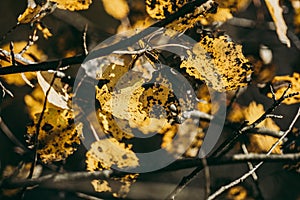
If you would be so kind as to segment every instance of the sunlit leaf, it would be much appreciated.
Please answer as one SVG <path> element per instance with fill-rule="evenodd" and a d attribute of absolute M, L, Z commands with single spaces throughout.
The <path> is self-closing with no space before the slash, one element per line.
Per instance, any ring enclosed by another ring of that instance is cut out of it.
<path fill-rule="evenodd" d="M 241 186 L 233 186 L 235 187 L 231 187 L 228 191 L 226 196 L 226 200 L 255 200 L 247 195 L 249 195 L 247 189 L 245 187 Z"/>
<path fill-rule="evenodd" d="M 281 97 L 283 93 L 287 88 L 288 84 L 291 84 L 291 88 L 288 90 L 287 95 L 294 93 L 300 92 L 300 74 L 295 72 L 292 76 L 286 75 L 288 76 L 275 76 L 273 80 L 272 79 L 272 84 L 274 88 L 275 92 L 275 95 L 277 99 Z M 283 101 L 283 103 L 288 104 L 292 104 L 299 103 L 300 101 L 300 94 L 297 95 L 290 98 L 288 98 Z M 268 97 L 272 97 L 272 93 L 268 93 Z"/>
<path fill-rule="evenodd" d="M 38 148 L 37 152 L 39 156 L 44 163 L 49 163 L 55 161 L 59 161 L 64 160 L 70 155 L 74 153 L 80 144 L 80 139 L 82 136 L 82 124 L 74 125 L 74 116 L 72 112 L 67 110 L 58 109 L 52 108 L 48 108 L 44 113 L 40 124 L 40 128 L 38 138 Z M 41 113 L 36 114 L 33 125 L 27 127 L 27 134 L 29 138 L 29 145 L 35 145 L 34 139 L 37 132 L 37 124 L 39 120 Z"/>
<path fill-rule="evenodd" d="M 56 6 L 56 4 L 51 1 L 46 1 L 46 3 L 42 5 L 36 4 L 33 0 L 29 0 L 28 2 L 28 6 L 24 12 L 18 18 L 18 22 L 22 24 L 31 23 L 35 22 L 41 19 L 46 16 L 46 15 L 51 13 L 55 10 Z"/>
<path fill-rule="evenodd" d="M 22 56 L 27 59 L 31 61 L 43 61 L 47 59 L 47 57 L 42 50 L 40 50 L 36 44 L 32 44 Z M 5 82 L 9 84 L 13 84 L 18 86 L 22 86 L 26 84 L 22 77 L 21 78 L 21 74 L 11 74 L 9 75 L 1 76 L 5 81 Z M 14 42 L 14 52 L 15 54 L 20 52 L 25 46 L 26 48 L 27 42 L 25 41 Z M 24 74 L 29 81 L 35 78 L 36 78 L 36 73 L 34 72 L 26 72 Z M 3 60 L 0 60 L 0 66 L 4 67 L 13 65 L 11 61 L 9 62 Z M 5 44 L 5 45 L 1 47 L 1 48 L 5 50 L 10 51 L 9 44 Z"/>
<path fill-rule="evenodd" d="M 91 145 L 91 149 L 87 152 L 86 157 L 87 169 L 90 171 L 94 171 L 100 169 L 108 169 L 112 167 L 114 165 L 118 167 L 119 168 L 133 168 L 139 166 L 138 159 L 135 154 L 131 149 L 131 146 L 127 146 L 123 143 L 118 142 L 116 139 L 112 138 L 107 138 L 95 142 Z"/>
<path fill-rule="evenodd" d="M 290 0 L 294 10 L 294 21 L 295 31 L 296 33 L 300 33 L 300 1 L 298 0 Z"/>
<path fill-rule="evenodd" d="M 112 190 L 110 186 L 109 187 L 109 183 L 105 180 L 92 180 L 91 183 L 93 187 L 96 192 L 111 192 Z"/>
<path fill-rule="evenodd" d="M 129 7 L 126 1 L 124 0 L 102 0 L 105 11 L 110 15 L 116 19 L 120 20 L 126 18 L 129 12 Z"/>
<path fill-rule="evenodd" d="M 84 10 L 88 9 L 90 5 L 92 2 L 92 0 L 50 0 L 51 2 L 56 3 L 57 8 L 67 10 L 73 11 L 76 10 Z"/>
<path fill-rule="evenodd" d="M 249 138 L 250 142 L 249 145 L 247 145 L 249 152 L 263 153 L 267 153 L 272 146 L 276 143 L 278 139 L 271 136 L 265 135 L 253 134 L 249 134 Z M 258 104 L 255 102 L 251 102 L 249 106 L 243 110 L 244 114 L 245 120 L 249 121 L 249 125 L 255 121 L 265 112 L 263 106 L 264 105 Z M 279 131 L 280 129 L 276 124 L 271 118 L 267 118 L 256 127 L 264 127 L 275 131 Z M 280 144 L 271 152 L 277 154 L 281 154 Z"/>
<path fill-rule="evenodd" d="M 180 68 L 186 68 L 187 73 L 192 76 L 205 82 L 207 86 L 221 92 L 238 89 L 238 88 L 247 86 L 249 82 L 252 71 L 252 67 L 248 61 L 244 56 L 242 52 L 242 46 L 234 43 L 228 37 L 224 36 L 220 36 L 216 37 L 207 35 L 203 38 L 194 46 L 192 51 L 188 51 L 188 59 L 182 62 Z"/>

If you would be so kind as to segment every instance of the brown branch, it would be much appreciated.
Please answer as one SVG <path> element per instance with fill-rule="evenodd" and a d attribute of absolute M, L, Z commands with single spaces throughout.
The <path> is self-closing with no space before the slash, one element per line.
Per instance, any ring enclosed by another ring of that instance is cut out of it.
<path fill-rule="evenodd" d="M 89 55 L 89 59 L 92 59 L 108 55 L 117 50 L 123 49 L 129 46 L 143 38 L 153 33 L 153 28 L 164 27 L 176 20 L 184 16 L 189 13 L 193 13 L 196 8 L 204 4 L 208 10 L 204 10 L 207 12 L 213 11 L 217 8 L 217 4 L 211 0 L 197 0 L 186 4 L 180 9 L 176 12 L 170 15 L 166 18 L 162 20 L 155 23 L 149 27 L 143 30 L 137 34 L 130 37 L 121 41 L 106 47 L 101 48 L 96 51 L 91 52 Z M 35 71 L 46 71 L 51 69 L 55 70 L 61 61 L 61 67 L 64 67 L 68 65 L 76 64 L 80 64 L 84 61 L 85 57 L 84 55 L 79 55 L 69 58 L 61 59 L 53 61 L 39 63 L 37 64 L 32 64 L 24 66 L 11 66 L 3 68 L 0 68 L 0 75 L 10 74 L 17 73 Z"/>
<path fill-rule="evenodd" d="M 97 179 L 106 180 L 113 177 L 122 177 L 127 173 L 123 173 L 110 170 L 102 170 L 104 171 L 86 172 L 88 171 L 79 172 L 75 172 L 55 173 L 31 179 L 5 179 L 0 182 L 0 188 L 10 188 L 29 187 L 39 185 L 41 185 L 41 187 L 47 183 L 56 184 L 63 182 L 84 180 Z M 250 153 L 246 155 L 244 154 L 237 154 L 229 157 L 225 157 L 221 159 L 211 158 L 207 158 L 207 165 L 209 166 L 231 164 L 236 164 L 243 163 L 248 161 L 255 162 L 259 161 L 270 162 L 293 162 L 300 161 L 300 153 L 290 154 L 285 154 L 281 155 L 275 154 L 268 155 L 264 154 L 258 154 Z M 150 173 L 158 173 L 178 170 L 196 167 L 203 167 L 203 161 L 198 158 L 190 158 L 188 159 L 184 159 L 178 160 L 173 163 L 167 167 L 158 171 Z M 60 184 L 62 189 L 63 189 L 63 184 Z"/>

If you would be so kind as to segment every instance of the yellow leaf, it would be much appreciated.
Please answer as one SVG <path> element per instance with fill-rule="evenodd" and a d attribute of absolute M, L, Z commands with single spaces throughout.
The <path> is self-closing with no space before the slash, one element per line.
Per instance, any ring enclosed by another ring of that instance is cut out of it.
<path fill-rule="evenodd" d="M 47 39 L 52 36 L 52 34 L 48 28 L 44 27 L 39 23 L 37 25 L 37 29 L 41 31 L 43 33 L 43 37 L 46 39 Z"/>
<path fill-rule="evenodd" d="M 246 189 L 242 186 L 233 186 L 235 187 L 231 187 L 228 191 L 226 197 L 227 200 L 253 200 L 253 198 L 248 197 L 248 193 Z"/>
<path fill-rule="evenodd" d="M 41 112 L 43 107 L 43 103 L 45 98 L 44 99 L 44 94 L 41 88 L 42 87 L 36 86 L 32 92 L 30 93 L 32 94 L 27 94 L 24 96 L 24 100 L 27 107 L 28 113 L 31 117 L 33 120 L 36 114 Z M 47 103 L 47 107 L 49 107 L 51 105 Z"/>
<path fill-rule="evenodd" d="M 188 2 L 191 2 L 191 0 L 157 0 L 146 0 L 146 10 L 149 15 L 153 18 L 156 19 L 162 19 L 166 18 L 171 14 L 177 11 Z M 198 7 L 194 9 L 194 11 L 183 16 L 169 24 L 167 27 L 179 32 L 183 32 L 190 28 L 194 27 L 195 24 L 203 19 L 203 16 L 210 12 L 208 11 L 212 8 L 217 5 L 214 2 L 209 0 L 203 4 Z M 173 33 L 169 33 L 167 34 L 171 34 Z"/>
<path fill-rule="evenodd" d="M 216 1 L 218 4 L 220 8 L 227 8 L 231 10 L 231 12 L 237 12 L 245 10 L 249 5 L 251 2 L 251 0 L 216 0 Z"/>
<path fill-rule="evenodd" d="M 115 165 L 119 168 L 133 168 L 139 166 L 138 159 L 135 154 L 131 149 L 131 145 L 126 147 L 125 143 L 121 143 L 116 140 L 117 139 L 111 138 L 106 138 L 95 142 L 91 145 L 91 149 L 87 152 L 86 157 L 87 169 L 90 171 L 94 171 L 102 169 L 108 169 Z"/>
<path fill-rule="evenodd" d="M 300 33 L 300 1 L 298 0 L 290 0 L 294 10 L 294 21 L 295 31 L 296 33 Z"/>
<path fill-rule="evenodd" d="M 204 17 L 200 18 L 200 23 L 204 25 L 208 25 L 213 23 L 214 22 L 224 22 L 233 17 L 229 8 L 223 8 L 219 7 L 217 10 L 217 12 L 213 14 L 208 14 Z"/>
<path fill-rule="evenodd" d="M 287 88 L 287 84 L 291 84 L 291 88 L 288 91 L 286 95 L 288 95 L 294 93 L 300 92 L 300 74 L 296 72 L 291 76 L 275 76 L 273 80 L 272 79 L 272 84 L 274 88 L 275 92 L 275 96 L 277 99 L 281 97 L 283 93 L 286 89 Z M 288 98 L 283 101 L 283 103 L 288 104 L 292 104 L 299 103 L 300 101 L 300 94 L 297 95 L 290 98 Z M 269 92 L 267 96 L 270 98 L 272 97 L 272 94 L 270 93 Z"/>
<path fill-rule="evenodd" d="M 278 139 L 271 136 L 255 134 L 250 134 L 249 137 L 250 142 L 249 145 L 247 145 L 249 152 L 262 153 L 267 153 L 271 147 L 275 144 Z M 249 125 L 255 121 L 265 112 L 262 104 L 256 104 L 256 102 L 251 102 L 249 106 L 243 111 L 244 113 L 245 120 L 249 121 Z M 279 131 L 280 129 L 271 118 L 267 118 L 256 127 L 264 127 L 275 131 Z M 280 144 L 271 152 L 277 154 L 281 154 Z"/>
<path fill-rule="evenodd" d="M 44 163 L 49 163 L 55 161 L 59 161 L 64 160 L 70 155 L 74 153 L 80 144 L 80 139 L 82 136 L 82 124 L 74 125 L 74 116 L 72 111 L 53 108 L 48 108 L 44 113 L 41 121 L 39 133 L 38 138 L 39 144 L 37 152 L 39 156 Z M 36 132 L 36 126 L 40 117 L 40 113 L 36 115 L 33 126 L 27 126 L 27 132 L 29 139 L 29 144 L 35 144 L 33 139 L 37 133 Z"/>
<path fill-rule="evenodd" d="M 92 180 L 91 183 L 94 188 L 95 191 L 98 192 L 110 192 L 112 191 L 111 187 L 110 187 L 108 182 L 104 180 Z"/>
<path fill-rule="evenodd" d="M 102 0 L 105 11 L 110 15 L 116 19 L 120 20 L 126 18 L 129 12 L 129 7 L 126 1 L 124 0 Z"/>
<path fill-rule="evenodd" d="M 279 0 L 265 0 L 265 2 L 270 13 L 275 24 L 278 37 L 281 42 L 285 44 L 289 47 L 291 46 L 290 41 L 286 34 L 287 34 L 287 27 L 282 14 L 283 11 L 279 4 Z"/>
<path fill-rule="evenodd" d="M 48 14 L 52 13 L 55 10 L 56 6 L 53 2 L 49 1 L 45 1 L 47 2 L 43 5 L 37 5 L 34 1 L 30 0 L 28 2 L 28 6 L 24 12 L 18 18 L 18 22 L 22 24 L 31 23 L 35 22 L 42 19 L 44 17 Z"/>
<path fill-rule="evenodd" d="M 238 89 L 238 88 L 247 86 L 249 82 L 252 71 L 252 67 L 248 61 L 244 56 L 242 52 L 242 46 L 234 43 L 229 38 L 225 36 L 221 36 L 217 37 L 207 35 L 201 39 L 199 43 L 194 46 L 192 51 L 188 51 L 188 59 L 182 62 L 179 68 L 186 68 L 187 73 L 192 76 L 205 82 L 207 86 L 217 91 L 221 92 Z"/>
<path fill-rule="evenodd" d="M 36 44 L 30 46 L 27 50 L 22 56 L 27 59 L 31 61 L 43 61 L 47 59 L 47 57 L 44 53 L 44 52 L 40 50 Z M 12 74 L 10 75 L 5 75 L 1 76 L 5 81 L 5 82 L 9 84 L 13 84 L 18 86 L 22 86 L 26 84 L 24 80 L 22 79 L 21 74 Z M 25 41 L 14 42 L 14 52 L 15 54 L 20 52 L 25 46 L 26 48 L 27 42 Z M 37 77 L 35 72 L 26 72 L 25 75 L 28 80 L 31 80 Z M 3 60 L 0 60 L 0 66 L 4 67 L 12 65 L 12 61 L 8 62 Z M 5 45 L 1 47 L 1 48 L 5 50 L 10 51 L 9 44 L 5 44 Z"/>
<path fill-rule="evenodd" d="M 129 192 L 130 190 L 131 185 L 135 182 L 138 176 L 138 174 L 129 174 L 127 175 L 126 175 L 119 180 L 121 183 L 122 184 L 119 190 L 118 191 L 113 193 L 113 196 L 119 198 L 125 198 Z M 116 180 L 118 180 L 117 178 Z"/>
<path fill-rule="evenodd" d="M 163 19 L 167 17 L 171 14 L 175 12 L 185 4 L 188 2 L 190 2 L 190 0 L 146 0 L 146 10 L 147 12 L 152 18 L 157 19 Z"/>
<path fill-rule="evenodd" d="M 51 2 L 56 3 L 57 7 L 57 8 L 67 10 L 73 11 L 76 10 L 84 10 L 88 9 L 90 5 L 92 2 L 92 0 L 50 0 Z"/>

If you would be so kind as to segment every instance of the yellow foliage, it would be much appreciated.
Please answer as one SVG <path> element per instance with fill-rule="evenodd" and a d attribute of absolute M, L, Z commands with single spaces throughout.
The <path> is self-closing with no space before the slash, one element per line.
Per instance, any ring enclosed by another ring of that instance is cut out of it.
<path fill-rule="evenodd" d="M 207 35 L 201 39 L 201 41 L 194 46 L 192 51 L 188 51 L 189 56 L 187 60 L 183 61 L 180 67 L 182 68 L 186 68 L 187 73 L 192 76 L 205 82 L 207 86 L 212 88 L 217 91 L 221 92 L 238 89 L 238 88 L 247 86 L 252 72 L 252 68 L 249 62 L 244 56 L 242 52 L 242 46 L 236 44 L 231 41 L 228 37 L 224 36 L 215 37 Z"/>
<path fill-rule="evenodd" d="M 222 8 L 220 6 L 217 10 L 217 12 L 213 14 L 209 13 L 204 17 L 201 17 L 200 19 L 200 23 L 204 25 L 208 25 L 213 23 L 214 22 L 224 22 L 233 17 L 229 8 Z"/>
<path fill-rule="evenodd" d="M 271 136 L 255 134 L 249 134 L 249 136 L 250 144 L 246 147 L 248 147 L 249 152 L 262 153 L 267 153 L 271 147 L 275 144 L 278 139 Z M 262 104 L 256 104 L 256 102 L 251 102 L 249 106 L 243 110 L 244 114 L 245 120 L 249 121 L 249 125 L 255 121 L 265 112 Z M 264 127 L 275 131 L 279 131 L 280 129 L 271 118 L 267 118 L 256 127 Z M 271 152 L 277 154 L 281 154 L 280 144 Z"/>
<path fill-rule="evenodd" d="M 47 59 L 47 56 L 39 49 L 38 48 L 36 44 L 32 45 L 28 48 L 28 49 L 22 56 L 27 59 L 31 61 L 43 61 Z M 26 84 L 24 80 L 22 79 L 21 74 L 12 74 L 10 75 L 5 75 L 1 76 L 5 81 L 5 82 L 9 84 L 13 84 L 18 86 L 22 86 Z M 25 46 L 26 48 L 27 42 L 25 41 L 14 42 L 14 52 L 15 54 L 20 52 Z M 34 79 L 36 77 L 36 73 L 34 72 L 28 72 L 24 73 L 27 79 L 30 80 Z M 13 65 L 11 61 L 9 62 L 3 60 L 0 60 L 0 66 L 4 67 Z M 6 44 L 0 48 L 4 49 L 5 51 L 10 51 L 10 44 Z"/>
<path fill-rule="evenodd" d="M 129 7 L 126 1 L 127 0 L 102 0 L 105 11 L 110 15 L 116 19 L 120 20 L 126 18 L 129 12 Z"/>
<path fill-rule="evenodd" d="M 272 85 L 274 86 L 275 92 L 275 96 L 277 99 L 281 97 L 283 93 L 286 89 L 287 88 L 287 84 L 291 84 L 291 88 L 288 91 L 286 95 L 288 95 L 294 93 L 300 92 L 300 74 L 296 72 L 294 72 L 292 76 L 286 75 L 288 76 L 275 76 L 273 80 L 272 81 Z M 300 94 L 297 95 L 290 98 L 288 98 L 283 101 L 283 103 L 288 104 L 292 104 L 299 103 L 300 101 Z M 267 96 L 271 98 L 272 96 L 271 92 L 270 94 L 269 92 Z"/>
<path fill-rule="evenodd" d="M 55 161 L 60 161 L 65 159 L 76 151 L 76 147 L 80 145 L 80 139 L 82 136 L 82 124 L 74 125 L 74 116 L 72 111 L 53 108 L 48 108 L 44 113 L 40 124 L 40 128 L 38 138 L 38 144 L 39 144 L 37 152 L 39 156 L 44 163 L 49 163 Z M 41 113 L 36 114 L 33 125 L 27 127 L 27 133 L 30 139 L 34 138 L 36 134 L 37 128 L 37 124 L 39 120 Z M 29 142 L 34 143 L 32 140 Z"/>
<path fill-rule="evenodd" d="M 231 187 L 228 191 L 226 197 L 227 200 L 253 200 L 253 198 L 249 197 L 248 194 L 247 189 L 242 186 L 233 186 L 235 187 Z"/>
<path fill-rule="evenodd" d="M 28 110 L 28 112 L 32 119 L 36 116 L 34 115 L 41 112 L 43 107 L 43 103 L 45 99 L 44 94 L 40 86 L 36 86 L 32 92 L 31 94 L 27 94 L 24 96 L 24 100 Z M 55 106 L 51 106 L 53 105 L 47 102 L 47 108 Z"/>
<path fill-rule="evenodd" d="M 92 180 L 91 183 L 93 187 L 96 192 L 110 192 L 112 191 L 111 187 L 110 187 L 108 182 L 104 180 Z"/>
<path fill-rule="evenodd" d="M 218 4 L 220 8 L 226 8 L 230 9 L 231 12 L 237 12 L 245 10 L 251 2 L 251 0 L 216 0 L 216 1 Z"/>
<path fill-rule="evenodd" d="M 90 171 L 95 171 L 101 169 L 108 169 L 112 167 L 114 165 L 121 169 L 124 168 L 133 168 L 139 166 L 138 159 L 135 154 L 131 149 L 131 146 L 125 147 L 127 146 L 123 143 L 118 142 L 116 139 L 112 138 L 106 138 L 95 142 L 91 145 L 91 149 L 87 152 L 86 157 L 87 169 Z"/>
<path fill-rule="evenodd" d="M 90 5 L 92 2 L 92 0 L 49 0 L 52 2 L 56 3 L 57 7 L 57 8 L 67 10 L 73 11 L 76 10 L 84 10 L 88 9 Z"/>
<path fill-rule="evenodd" d="M 47 2 L 43 5 L 39 5 L 35 4 L 35 2 L 31 0 L 30 2 L 29 0 L 28 6 L 24 12 L 18 17 L 18 23 L 24 24 L 28 23 L 32 23 L 42 19 L 44 17 L 48 14 L 52 13 L 55 10 L 56 6 L 52 1 L 45 1 Z"/>
<path fill-rule="evenodd" d="M 37 25 L 37 29 L 41 31 L 43 33 L 43 37 L 46 39 L 47 39 L 52 36 L 52 34 L 48 28 L 44 27 L 39 23 Z"/>
<path fill-rule="evenodd" d="M 167 17 L 171 14 L 175 12 L 185 4 L 191 0 L 147 0 L 145 1 L 146 5 L 146 10 L 147 12 L 152 18 L 157 19 L 163 19 Z"/>
<path fill-rule="evenodd" d="M 300 33 L 300 4 L 299 0 L 290 0 L 294 10 L 294 21 L 295 31 L 296 33 Z"/>

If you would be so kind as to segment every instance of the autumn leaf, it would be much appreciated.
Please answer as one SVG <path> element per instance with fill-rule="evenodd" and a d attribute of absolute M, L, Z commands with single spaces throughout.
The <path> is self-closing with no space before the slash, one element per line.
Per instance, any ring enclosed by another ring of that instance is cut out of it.
<path fill-rule="evenodd" d="M 265 0 L 265 2 L 270 13 L 275 24 L 277 34 L 280 41 L 285 44 L 289 47 L 291 46 L 289 38 L 287 36 L 287 27 L 283 17 L 283 11 L 281 7 L 280 8 L 279 0 Z"/>
<path fill-rule="evenodd" d="M 196 23 L 201 21 L 205 15 L 216 10 L 212 8 L 218 7 L 217 6 L 217 4 L 213 1 L 210 0 L 197 7 L 192 12 L 180 17 L 179 19 L 173 21 L 173 22 L 166 26 L 166 28 L 169 28 L 178 32 L 183 32 L 193 27 Z M 177 11 L 188 2 L 192 2 L 189 0 L 175 0 L 177 1 L 169 0 L 166 1 L 162 0 L 146 0 L 146 10 L 147 12 L 152 18 L 157 19 L 162 19 L 166 18 L 171 14 Z M 171 31 L 168 34 L 172 35 Z"/>
<path fill-rule="evenodd" d="M 242 186 L 233 186 L 235 187 L 231 187 L 228 191 L 226 196 L 226 200 L 255 200 L 247 195 L 249 195 L 249 194 L 246 188 Z"/>
<path fill-rule="evenodd" d="M 287 88 L 288 84 L 291 84 L 291 88 L 288 91 L 286 95 L 296 93 L 296 94 L 300 92 L 300 74 L 296 72 L 294 72 L 292 76 L 286 75 L 288 76 L 275 76 L 273 80 L 272 79 L 272 84 L 274 88 L 275 92 L 275 96 L 278 100 L 279 99 Z M 290 104 L 300 103 L 300 94 L 294 96 L 293 97 L 287 98 L 282 102 L 289 105 Z M 272 98 L 272 94 L 270 93 L 269 93 L 266 95 L 270 98 Z"/>
<path fill-rule="evenodd" d="M 42 5 L 36 4 L 34 0 L 28 0 L 28 6 L 24 12 L 18 18 L 18 23 L 25 24 L 29 23 L 33 23 L 40 20 L 47 15 L 51 13 L 55 10 L 56 6 L 56 4 L 51 1 L 46 1 L 46 3 Z"/>
<path fill-rule="evenodd" d="M 181 63 L 180 68 L 185 68 L 187 73 L 192 76 L 205 82 L 207 86 L 217 91 L 221 92 L 238 89 L 238 88 L 247 86 L 249 82 L 252 71 L 252 67 L 248 61 L 244 56 L 242 52 L 242 46 L 238 45 L 233 42 L 226 36 L 220 36 L 216 37 L 207 35 L 201 39 L 199 43 L 198 43 L 193 47 L 192 51 L 188 51 L 188 58 Z"/>
<path fill-rule="evenodd" d="M 92 2 L 92 0 L 48 0 L 51 2 L 56 3 L 57 8 L 67 10 L 73 11 L 78 10 L 84 10 L 88 9 L 90 5 Z"/>
<path fill-rule="evenodd" d="M 32 44 L 22 56 L 26 59 L 27 59 L 31 61 L 43 61 L 47 59 L 47 57 L 42 50 L 40 50 L 36 44 Z M 1 76 L 5 81 L 5 82 L 9 84 L 13 84 L 18 86 L 22 86 L 26 84 L 21 74 L 11 74 L 9 75 Z M 27 42 L 25 41 L 20 41 L 14 43 L 14 53 L 19 53 L 25 46 L 26 48 Z M 23 74 L 29 81 L 36 78 L 36 73 L 34 72 L 27 72 Z M 0 66 L 4 67 L 13 65 L 11 61 L 9 62 L 3 60 L 0 60 Z M 10 51 L 10 44 L 5 44 L 5 45 L 1 47 L 1 48 L 5 50 Z"/>
<path fill-rule="evenodd" d="M 254 134 L 250 134 L 249 137 L 249 145 L 247 145 L 249 152 L 262 153 L 267 153 L 272 146 L 276 143 L 278 139 L 271 136 L 265 135 Z M 244 114 L 245 120 L 249 121 L 248 123 L 250 124 L 257 120 L 265 111 L 264 110 L 263 105 L 259 104 L 255 102 L 251 102 L 249 106 L 243 110 Z M 280 129 L 271 118 L 267 118 L 256 127 L 264 127 L 275 131 L 279 131 Z M 271 152 L 277 154 L 281 154 L 281 150 L 279 145 Z"/>
<path fill-rule="evenodd" d="M 291 3 L 294 10 L 294 20 L 293 22 L 295 27 L 295 31 L 297 34 L 300 33 L 300 4 L 299 0 L 290 0 Z"/>
<path fill-rule="evenodd" d="M 105 11 L 110 15 L 116 19 L 121 20 L 127 17 L 127 16 L 129 12 L 129 7 L 126 1 L 124 0 L 102 0 Z M 117 11 L 116 9 L 117 7 Z"/>
<path fill-rule="evenodd" d="M 72 112 L 68 110 L 57 109 L 53 108 L 48 108 L 44 113 L 41 120 L 39 133 L 38 138 L 38 144 L 39 144 L 37 152 L 39 156 L 44 163 L 50 163 L 54 161 L 59 161 L 64 160 L 70 155 L 72 155 L 80 144 L 80 140 L 82 136 L 82 124 L 74 125 L 74 116 Z M 38 113 L 35 117 L 33 125 L 27 127 L 27 133 L 29 145 L 34 145 L 35 143 L 34 139 L 37 132 L 36 127 L 40 117 L 42 113 Z"/>

